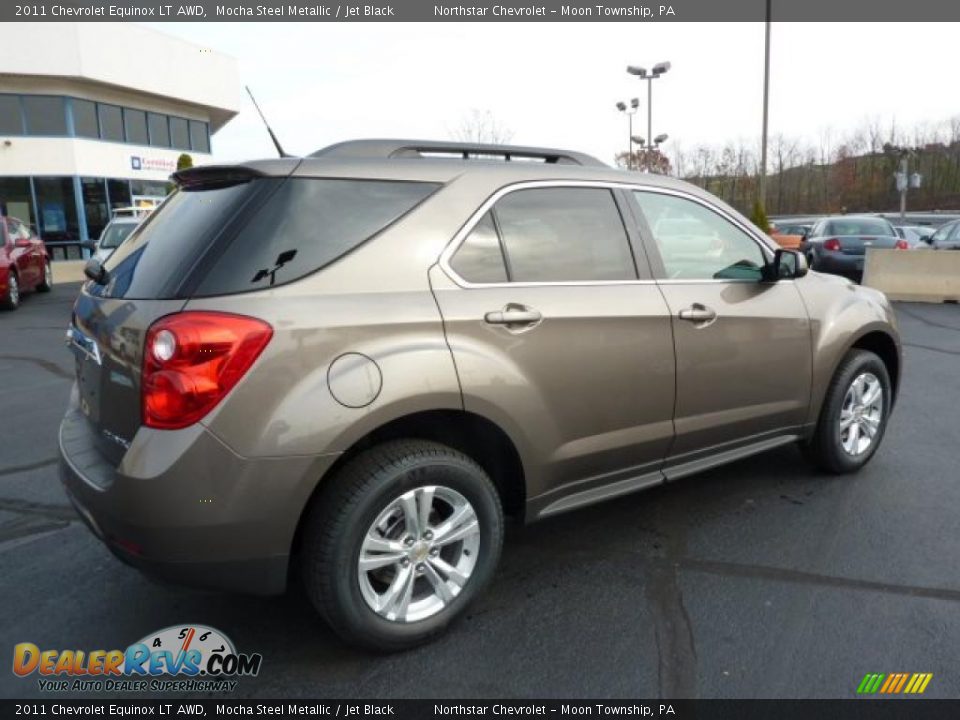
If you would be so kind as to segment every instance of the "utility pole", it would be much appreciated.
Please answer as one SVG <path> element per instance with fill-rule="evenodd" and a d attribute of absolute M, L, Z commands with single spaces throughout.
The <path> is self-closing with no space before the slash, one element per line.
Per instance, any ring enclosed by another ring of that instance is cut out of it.
<path fill-rule="evenodd" d="M 763 111 L 762 131 L 760 173 L 758 193 L 761 207 L 766 208 L 766 177 L 767 161 L 768 127 L 769 83 L 770 57 L 771 9 L 771 0 L 766 0 L 764 68 Z"/>
<path fill-rule="evenodd" d="M 898 179 L 898 185 L 900 189 L 900 219 L 905 220 L 906 207 L 907 203 L 908 154 L 905 150 L 901 152 L 900 167 L 900 176 Z"/>

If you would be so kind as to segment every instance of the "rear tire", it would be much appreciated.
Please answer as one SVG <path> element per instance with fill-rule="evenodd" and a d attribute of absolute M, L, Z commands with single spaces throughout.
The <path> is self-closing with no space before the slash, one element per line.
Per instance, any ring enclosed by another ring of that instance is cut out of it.
<path fill-rule="evenodd" d="M 445 629 L 491 580 L 499 560 L 503 536 L 503 513 L 497 492 L 483 469 L 466 455 L 438 443 L 415 440 L 390 441 L 359 454 L 330 479 L 309 508 L 303 530 L 302 572 L 307 595 L 335 632 L 349 643 L 378 651 L 396 651 L 422 644 Z"/>
<path fill-rule="evenodd" d="M 885 365 L 877 355 L 866 350 L 852 349 L 845 355 L 829 384 L 813 439 L 803 448 L 809 459 L 822 469 L 830 473 L 841 474 L 856 472 L 872 458 L 882 440 L 888 420 L 893 396 L 891 382 Z"/>
<path fill-rule="evenodd" d="M 50 292 L 53 286 L 53 277 L 51 264 L 49 259 L 44 260 L 43 278 L 41 282 L 37 287 L 37 291 L 45 293 Z"/>
<path fill-rule="evenodd" d="M 19 307 L 20 301 L 20 292 L 18 278 L 14 271 L 10 270 L 8 275 L 7 290 L 0 302 L 0 307 L 7 310 L 15 310 Z"/>

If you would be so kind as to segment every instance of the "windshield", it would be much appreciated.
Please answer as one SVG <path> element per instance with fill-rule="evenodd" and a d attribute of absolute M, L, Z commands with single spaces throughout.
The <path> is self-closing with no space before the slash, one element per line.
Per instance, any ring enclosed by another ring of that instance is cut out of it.
<path fill-rule="evenodd" d="M 118 223 L 110 224 L 104 231 L 99 242 L 99 247 L 103 249 L 112 249 L 118 247 L 137 225 L 134 223 Z"/>

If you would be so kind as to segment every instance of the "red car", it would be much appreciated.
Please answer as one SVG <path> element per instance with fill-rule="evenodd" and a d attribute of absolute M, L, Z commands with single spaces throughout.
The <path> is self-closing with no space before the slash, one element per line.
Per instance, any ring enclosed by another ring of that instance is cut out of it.
<path fill-rule="evenodd" d="M 41 239 L 31 232 L 30 226 L 13 217 L 0 217 L 0 307 L 12 310 L 18 308 L 22 291 L 33 290 L 48 292 L 53 284 L 50 259 L 45 246 Z"/>

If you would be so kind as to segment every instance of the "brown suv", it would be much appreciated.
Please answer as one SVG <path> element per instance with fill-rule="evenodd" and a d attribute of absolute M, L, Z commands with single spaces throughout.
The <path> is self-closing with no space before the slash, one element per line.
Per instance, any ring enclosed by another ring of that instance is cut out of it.
<path fill-rule="evenodd" d="M 879 446 L 897 390 L 902 356 L 892 308 L 883 295 L 836 277 L 808 273 L 801 254 L 777 248 L 737 212 L 693 185 L 665 177 L 618 171 L 582 154 L 533 148 L 396 141 L 359 141 L 335 145 L 308 157 L 189 169 L 176 174 L 178 189 L 105 262 L 91 261 L 67 337 L 76 357 L 77 382 L 60 433 L 63 483 L 83 518 L 120 558 L 152 574 L 184 583 L 259 593 L 281 593 L 294 566 L 303 574 L 310 597 L 335 630 L 354 643 L 391 650 L 419 643 L 448 625 L 491 579 L 500 554 L 505 513 L 531 521 L 668 481 L 784 444 L 800 442 L 823 469 L 841 474 L 862 468 Z"/>

